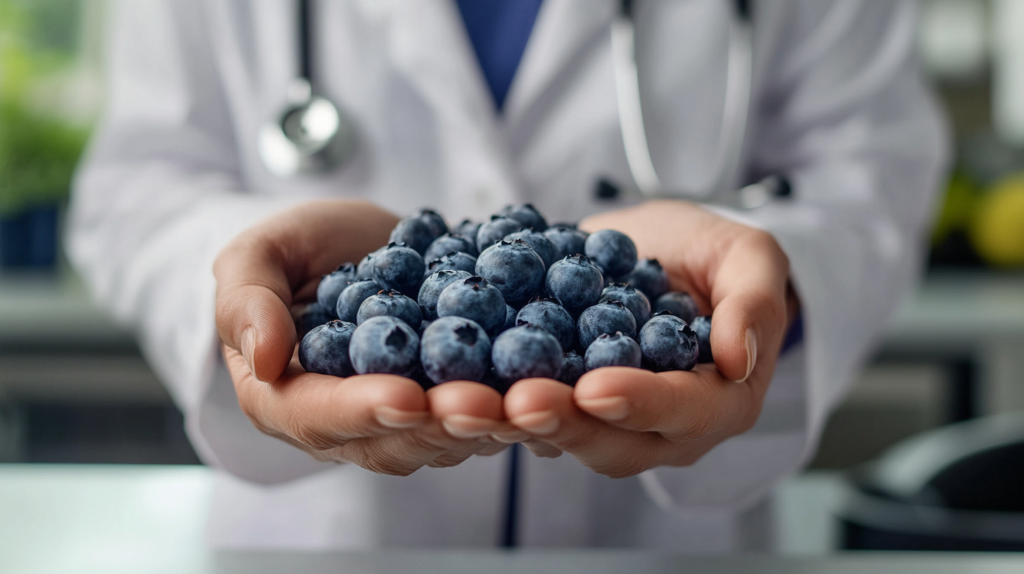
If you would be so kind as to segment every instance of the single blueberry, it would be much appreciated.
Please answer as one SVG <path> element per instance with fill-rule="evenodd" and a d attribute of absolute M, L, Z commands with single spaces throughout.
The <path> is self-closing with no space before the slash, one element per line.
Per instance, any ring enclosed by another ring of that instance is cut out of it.
<path fill-rule="evenodd" d="M 298 336 L 300 340 L 314 328 L 325 324 L 336 318 L 336 312 L 329 312 L 318 303 L 310 303 L 300 313 L 296 323 L 296 328 Z"/>
<path fill-rule="evenodd" d="M 317 288 L 317 302 L 325 309 L 333 311 L 336 306 L 338 297 L 348 284 L 355 281 L 357 272 L 355 266 L 351 263 L 345 263 L 329 274 L 323 276 Z"/>
<path fill-rule="evenodd" d="M 482 277 L 475 276 L 460 280 L 454 281 L 442 290 L 437 303 L 437 313 L 439 317 L 455 316 L 473 320 L 491 334 L 497 333 L 504 325 L 507 307 L 499 290 Z"/>
<path fill-rule="evenodd" d="M 528 324 L 543 328 L 556 337 L 562 349 L 571 349 L 575 341 L 575 326 L 573 318 L 568 311 L 559 304 L 557 300 L 539 297 L 534 299 L 520 310 L 516 317 L 516 326 Z"/>
<path fill-rule="evenodd" d="M 511 306 L 506 304 L 506 313 L 505 322 L 500 332 L 503 332 L 511 328 L 516 326 L 516 318 L 518 314 L 518 310 Z"/>
<path fill-rule="evenodd" d="M 620 332 L 614 334 L 602 333 L 587 349 L 585 355 L 585 365 L 587 372 L 602 367 L 616 366 L 640 368 L 642 360 L 642 355 L 640 347 L 636 341 Z"/>
<path fill-rule="evenodd" d="M 423 334 L 425 331 L 433 321 L 424 319 L 420 324 L 420 325 L 416 331 L 418 336 L 422 339 Z"/>
<path fill-rule="evenodd" d="M 519 221 L 523 227 L 530 228 L 539 233 L 544 232 L 548 227 L 546 220 L 532 204 L 523 204 L 521 205 L 511 205 L 507 206 L 500 211 L 499 215 Z"/>
<path fill-rule="evenodd" d="M 374 258 L 384 251 L 388 246 L 384 246 L 366 255 L 359 263 L 357 269 L 357 279 L 361 280 L 373 278 L 373 264 Z"/>
<path fill-rule="evenodd" d="M 414 250 L 402 244 L 390 243 L 384 250 L 373 259 L 373 277 L 379 283 L 386 288 L 409 293 L 417 293 L 424 276 L 425 265 L 421 256 Z"/>
<path fill-rule="evenodd" d="M 463 252 L 450 252 L 437 259 L 430 261 L 426 268 L 425 275 L 428 276 L 437 271 L 446 269 L 457 270 L 463 270 L 474 274 L 477 259 L 473 256 Z"/>
<path fill-rule="evenodd" d="M 468 238 L 475 242 L 478 235 L 479 228 L 481 227 L 481 223 L 474 222 L 468 219 L 464 219 L 456 228 L 455 230 L 458 235 Z"/>
<path fill-rule="evenodd" d="M 355 373 L 349 356 L 350 341 L 357 326 L 351 323 L 338 320 L 334 320 L 314 328 L 302 338 L 299 348 L 299 362 L 307 372 L 316 373 L 340 377 L 349 377 Z"/>
<path fill-rule="evenodd" d="M 528 244 L 540 256 L 544 263 L 545 270 L 560 258 L 557 257 L 558 251 L 552 242 L 542 233 L 529 229 L 524 229 L 506 236 L 503 241 L 513 242 L 518 239 L 522 240 Z"/>
<path fill-rule="evenodd" d="M 556 249 L 556 259 L 560 259 L 577 254 L 583 254 L 587 234 L 572 227 L 560 225 L 549 227 L 544 233 L 545 237 L 549 239 Z"/>
<path fill-rule="evenodd" d="M 584 247 L 585 253 L 602 271 L 607 276 L 617 277 L 629 273 L 635 266 L 637 262 L 637 250 L 633 241 L 626 235 L 620 232 L 612 230 L 601 230 L 588 235 Z"/>
<path fill-rule="evenodd" d="M 507 303 L 514 306 L 527 301 L 539 293 L 543 285 L 545 276 L 545 268 L 543 260 L 525 241 L 516 240 L 511 242 L 501 241 L 483 251 L 477 260 L 476 267 L 476 274 L 485 278 L 499 290 Z"/>
<path fill-rule="evenodd" d="M 470 278 L 472 274 L 466 271 L 445 269 L 436 272 L 427 277 L 424 281 L 418 294 L 417 300 L 422 309 L 425 318 L 431 320 L 437 319 L 437 304 L 441 293 L 445 287 L 458 280 Z"/>
<path fill-rule="evenodd" d="M 666 292 L 658 298 L 655 302 L 653 310 L 655 313 L 665 311 L 669 312 L 686 322 L 689 323 L 698 315 L 698 308 L 693 298 L 686 292 Z"/>
<path fill-rule="evenodd" d="M 579 379 L 586 371 L 584 360 L 585 359 L 575 352 L 577 351 L 571 350 L 564 353 L 563 357 L 562 368 L 559 378 L 560 381 L 571 386 L 575 386 Z"/>
<path fill-rule="evenodd" d="M 610 301 L 617 300 L 622 302 L 625 307 L 633 314 L 638 329 L 642 327 L 649 319 L 651 315 L 651 304 L 643 292 L 637 290 L 632 286 L 619 283 L 612 283 L 603 290 L 600 301 Z"/>
<path fill-rule="evenodd" d="M 620 301 L 609 301 L 600 303 L 586 309 L 580 316 L 577 324 L 578 340 L 581 349 L 586 349 L 602 334 L 612 334 L 618 331 L 631 338 L 635 338 L 637 333 L 636 322 L 631 312 Z"/>
<path fill-rule="evenodd" d="M 697 316 L 689 324 L 692 330 L 696 333 L 697 337 L 699 353 L 697 363 L 709 363 L 714 362 L 710 340 L 711 326 L 711 316 Z"/>
<path fill-rule="evenodd" d="M 351 338 L 349 346 L 349 353 L 354 370 L 360 374 L 391 374 L 412 378 L 419 367 L 419 337 L 411 327 L 401 320 L 394 317 L 378 316 L 369 319 L 357 327 Z"/>
<path fill-rule="evenodd" d="M 420 348 L 420 359 L 424 370 L 429 378 L 436 384 L 457 380 L 481 382 L 490 366 L 491 343 L 483 328 L 472 320 L 456 317 L 443 317 L 431 323 L 422 336 Z"/>
<path fill-rule="evenodd" d="M 433 240 L 424 254 L 424 260 L 429 262 L 438 259 L 451 252 L 463 252 L 475 257 L 477 253 L 475 241 L 472 241 L 463 236 L 446 233 Z"/>
<path fill-rule="evenodd" d="M 669 290 L 669 278 L 657 259 L 643 259 L 638 261 L 632 271 L 617 281 L 628 284 L 645 294 L 650 301 L 654 301 Z"/>
<path fill-rule="evenodd" d="M 380 292 L 365 299 L 358 309 L 357 318 L 357 325 L 361 325 L 370 318 L 378 316 L 387 316 L 396 317 L 415 329 L 419 327 L 423 319 L 421 308 L 415 301 L 395 290 L 389 290 Z"/>
<path fill-rule="evenodd" d="M 344 321 L 356 323 L 359 309 L 364 300 L 385 288 L 371 278 L 366 279 L 362 279 L 350 284 L 339 296 L 335 311 L 338 318 Z"/>
<path fill-rule="evenodd" d="M 523 228 L 522 224 L 516 220 L 495 215 L 489 221 L 482 224 L 479 229 L 476 236 L 476 241 L 478 253 L 483 253 L 488 248 L 509 234 L 517 231 Z"/>
<path fill-rule="evenodd" d="M 509 385 L 523 379 L 538 377 L 557 379 L 560 375 L 563 359 L 563 352 L 555 337 L 543 329 L 527 325 L 510 329 L 497 337 L 492 346 L 492 360 L 496 373 L 502 381 Z"/>
<path fill-rule="evenodd" d="M 412 216 L 400 220 L 396 226 L 391 232 L 389 242 L 404 244 L 415 251 L 422 256 L 435 238 L 430 227 L 425 221 L 416 216 Z"/>
<path fill-rule="evenodd" d="M 699 352 L 697 336 L 686 322 L 670 313 L 665 312 L 654 315 L 641 330 L 639 340 L 645 367 L 656 372 L 679 370 L 691 371 L 696 364 Z"/>
<path fill-rule="evenodd" d="M 443 217 L 435 211 L 430 209 L 422 209 L 417 213 L 416 217 L 428 225 L 434 238 L 439 237 L 449 232 L 449 229 Z"/>
<path fill-rule="evenodd" d="M 569 311 L 578 310 L 591 306 L 599 301 L 604 284 L 603 274 L 584 254 L 574 254 L 554 263 L 547 272 L 545 283 L 546 290 L 549 296 L 557 298 Z"/>

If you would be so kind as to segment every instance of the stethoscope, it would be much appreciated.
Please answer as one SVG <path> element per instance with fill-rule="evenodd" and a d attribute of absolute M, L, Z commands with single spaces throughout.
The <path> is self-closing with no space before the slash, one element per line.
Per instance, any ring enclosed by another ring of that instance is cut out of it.
<path fill-rule="evenodd" d="M 752 19 L 749 0 L 733 0 L 731 10 L 726 87 L 721 132 L 716 159 L 704 189 L 674 190 L 664 186 L 653 165 L 644 125 L 635 49 L 635 30 L 632 0 L 620 0 L 620 8 L 611 26 L 611 40 L 616 94 L 622 138 L 629 170 L 635 186 L 617 185 L 602 179 L 596 189 L 597 197 L 607 199 L 630 196 L 648 199 L 686 197 L 703 203 L 748 209 L 762 205 L 774 197 L 789 195 L 789 184 L 783 177 L 772 176 L 737 190 L 729 186 L 741 162 L 750 104 L 753 61 Z M 298 0 L 299 74 L 289 85 L 287 106 L 259 131 L 258 152 L 266 167 L 281 178 L 326 173 L 350 162 L 358 149 L 359 137 L 355 123 L 336 104 L 317 92 L 313 76 L 312 56 L 314 23 L 309 0 Z"/>

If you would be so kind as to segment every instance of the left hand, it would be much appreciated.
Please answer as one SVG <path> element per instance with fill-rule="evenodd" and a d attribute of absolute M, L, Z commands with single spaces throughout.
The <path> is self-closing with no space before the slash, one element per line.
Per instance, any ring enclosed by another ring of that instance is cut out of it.
<path fill-rule="evenodd" d="M 789 261 L 771 234 L 727 220 L 688 202 L 659 201 L 588 218 L 579 225 L 584 230 L 616 229 L 632 237 L 642 258 L 657 258 L 668 274 L 672 289 L 690 292 L 704 315 L 713 311 L 711 342 L 715 365 L 699 365 L 693 372 L 656 372 L 622 367 L 603 368 L 585 374 L 573 388 L 551 379 L 527 379 L 514 384 L 504 399 L 505 415 L 521 433 L 494 437 L 505 441 L 522 440 L 537 456 L 557 456 L 566 451 L 592 470 L 614 478 L 632 476 L 658 466 L 689 466 L 722 441 L 751 429 L 758 418 L 786 330 L 799 305 L 788 286 Z"/>

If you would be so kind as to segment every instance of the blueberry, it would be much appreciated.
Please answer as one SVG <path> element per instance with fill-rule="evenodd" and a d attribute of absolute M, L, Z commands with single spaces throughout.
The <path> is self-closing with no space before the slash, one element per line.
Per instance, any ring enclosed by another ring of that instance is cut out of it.
<path fill-rule="evenodd" d="M 544 218 L 532 204 L 525 204 L 521 205 L 511 205 L 507 206 L 500 211 L 499 215 L 519 221 L 523 227 L 530 228 L 539 233 L 544 232 L 548 227 L 547 223 Z"/>
<path fill-rule="evenodd" d="M 506 311 L 505 322 L 499 332 L 503 332 L 511 328 L 516 326 L 516 318 L 518 314 L 518 310 L 511 306 L 506 304 Z"/>
<path fill-rule="evenodd" d="M 401 219 L 396 226 L 391 232 L 389 242 L 404 244 L 415 251 L 422 256 L 435 238 L 430 227 L 426 222 L 416 216 Z"/>
<path fill-rule="evenodd" d="M 710 340 L 711 324 L 711 316 L 697 316 L 689 324 L 691 328 L 697 336 L 699 354 L 697 363 L 709 363 L 714 362 Z"/>
<path fill-rule="evenodd" d="M 417 213 L 416 217 L 428 225 L 431 231 L 433 239 L 439 237 L 449 232 L 449 228 L 441 215 L 430 209 L 422 209 Z"/>
<path fill-rule="evenodd" d="M 504 325 L 507 307 L 501 295 L 500 291 L 483 278 L 478 276 L 474 276 L 462 280 L 453 282 L 443 289 L 437 303 L 437 313 L 439 317 L 455 316 L 473 320 L 491 334 L 497 333 Z"/>
<path fill-rule="evenodd" d="M 618 331 L 631 338 L 635 338 L 637 333 L 636 322 L 631 312 L 620 301 L 606 301 L 588 308 L 580 315 L 577 325 L 578 338 L 581 349 L 587 349 L 602 333 L 612 334 Z"/>
<path fill-rule="evenodd" d="M 474 274 L 477 259 L 469 254 L 462 252 L 450 252 L 437 259 L 430 261 L 426 268 L 425 275 L 429 275 L 437 271 L 446 269 L 457 270 L 463 270 Z"/>
<path fill-rule="evenodd" d="M 583 357 L 579 356 L 573 349 L 564 353 L 563 357 L 562 368 L 559 378 L 560 381 L 571 386 L 575 386 L 579 379 L 586 371 L 585 365 Z"/>
<path fill-rule="evenodd" d="M 314 328 L 325 324 L 336 318 L 336 312 L 329 312 L 318 303 L 311 303 L 302 310 L 296 322 L 297 333 L 300 340 L 309 332 Z"/>
<path fill-rule="evenodd" d="M 649 301 L 643 293 L 637 290 L 632 286 L 619 283 L 612 283 L 603 290 L 600 301 L 606 301 L 619 300 L 632 313 L 636 322 L 637 328 L 641 328 L 649 320 L 651 313 L 651 306 Z"/>
<path fill-rule="evenodd" d="M 475 241 L 472 241 L 460 235 L 454 235 L 447 233 L 435 238 L 424 254 L 424 260 L 429 262 L 438 259 L 451 252 L 463 252 L 475 257 L 477 253 Z"/>
<path fill-rule="evenodd" d="M 380 292 L 365 299 L 358 309 L 357 318 L 357 324 L 361 325 L 370 318 L 380 316 L 390 316 L 400 319 L 413 328 L 418 328 L 423 320 L 422 312 L 419 305 L 410 298 L 393 289 Z"/>
<path fill-rule="evenodd" d="M 455 281 L 462 279 L 466 279 L 472 276 L 469 272 L 458 270 L 440 270 L 427 277 L 424 281 L 419 291 L 417 300 L 423 311 L 424 317 L 430 320 L 437 319 L 437 307 L 438 299 L 443 289 Z"/>
<path fill-rule="evenodd" d="M 476 236 L 476 243 L 478 252 L 482 254 L 486 249 L 502 239 L 507 235 L 515 232 L 523 228 L 522 224 L 516 220 L 495 215 L 487 222 L 481 225 Z"/>
<path fill-rule="evenodd" d="M 391 374 L 410 378 L 414 376 L 419 367 L 419 339 L 415 331 L 404 322 L 394 317 L 378 316 L 369 319 L 357 327 L 351 338 L 349 352 L 354 370 L 360 374 Z"/>
<path fill-rule="evenodd" d="M 666 273 L 657 259 L 643 259 L 638 261 L 632 271 L 619 279 L 619 282 L 628 284 L 645 294 L 650 301 L 654 301 L 669 290 L 669 281 Z"/>
<path fill-rule="evenodd" d="M 416 330 L 417 334 L 421 339 L 425 331 L 433 321 L 424 319 Z"/>
<path fill-rule="evenodd" d="M 357 270 L 357 279 L 361 280 L 373 278 L 373 263 L 375 258 L 388 247 L 384 246 L 370 253 L 363 258 L 358 265 Z"/>
<path fill-rule="evenodd" d="M 563 349 L 571 349 L 575 341 L 575 328 L 574 321 L 569 312 L 554 299 L 548 299 L 537 297 L 519 311 L 516 317 L 516 325 L 521 326 L 525 324 L 530 324 L 544 329 L 556 337 Z"/>
<path fill-rule="evenodd" d="M 529 229 L 525 229 L 505 236 L 504 241 L 512 242 L 517 239 L 520 239 L 527 243 L 540 256 L 544 263 L 545 270 L 553 263 L 559 259 L 557 250 L 553 243 L 542 233 Z"/>
<path fill-rule="evenodd" d="M 476 274 L 485 278 L 499 290 L 507 303 L 513 306 L 526 301 L 538 294 L 543 284 L 545 276 L 545 268 L 543 260 L 527 243 L 521 240 L 516 240 L 512 242 L 502 241 L 488 248 L 481 253 L 476 264 Z"/>
<path fill-rule="evenodd" d="M 348 377 L 354 374 L 352 363 L 349 356 L 350 341 L 357 327 L 352 323 L 338 320 L 334 320 L 328 323 L 316 327 L 303 337 L 299 346 L 299 362 L 307 372 L 316 373 L 340 377 Z"/>
<path fill-rule="evenodd" d="M 390 243 L 383 251 L 373 258 L 373 277 L 379 283 L 386 288 L 409 293 L 417 293 L 425 271 L 425 265 L 421 256 L 414 250 L 402 244 Z"/>
<path fill-rule="evenodd" d="M 384 289 L 379 283 L 372 279 L 361 279 L 349 285 L 339 296 L 335 312 L 338 318 L 344 321 L 356 323 L 359 309 L 364 300 Z"/>
<path fill-rule="evenodd" d="M 468 219 L 464 219 L 456 228 L 455 230 L 458 235 L 468 238 L 475 242 L 478 235 L 479 228 L 481 227 L 481 223 L 474 222 Z"/>
<path fill-rule="evenodd" d="M 698 309 L 696 304 L 692 297 L 687 293 L 683 292 L 667 292 L 659 297 L 655 302 L 653 310 L 655 313 L 663 311 L 667 311 L 678 317 L 689 324 L 698 314 Z"/>
<path fill-rule="evenodd" d="M 336 306 L 338 297 L 348 284 L 356 280 L 356 267 L 351 263 L 345 263 L 329 274 L 323 276 L 317 288 L 317 302 L 325 309 L 333 311 Z"/>
<path fill-rule="evenodd" d="M 642 356 L 640 347 L 635 340 L 619 332 L 614 334 L 602 333 L 587 349 L 585 355 L 585 365 L 587 372 L 602 367 L 616 366 L 640 368 Z"/>
<path fill-rule="evenodd" d="M 549 239 L 555 247 L 557 252 L 556 258 L 559 259 L 577 254 L 583 254 L 587 234 L 569 226 L 565 226 L 561 225 L 549 227 L 543 234 Z"/>
<path fill-rule="evenodd" d="M 645 367 L 656 372 L 678 370 L 691 371 L 696 364 L 699 351 L 697 336 L 685 321 L 669 313 L 659 313 L 652 317 L 640 332 L 639 341 Z"/>
<path fill-rule="evenodd" d="M 620 232 L 612 230 L 602 230 L 591 234 L 586 240 L 584 245 L 585 253 L 602 271 L 606 275 L 614 277 L 624 275 L 632 271 L 637 262 L 637 252 L 635 244 L 628 236 Z"/>
<path fill-rule="evenodd" d="M 539 327 L 522 326 L 510 329 L 497 337 L 492 346 L 492 360 L 496 373 L 503 382 L 510 385 L 522 379 L 538 377 L 557 379 L 560 373 L 563 360 L 563 352 L 555 337 Z"/>
<path fill-rule="evenodd" d="M 591 306 L 599 301 L 603 287 L 604 281 L 601 271 L 590 262 L 589 258 L 581 254 L 574 254 L 554 263 L 547 272 L 545 285 L 548 295 L 557 298 L 568 310 L 576 310 Z"/>
<path fill-rule="evenodd" d="M 430 380 L 437 384 L 457 380 L 481 382 L 490 366 L 491 343 L 483 328 L 472 320 L 456 317 L 444 317 L 432 322 L 423 334 L 420 347 L 420 357 L 423 368 Z"/>

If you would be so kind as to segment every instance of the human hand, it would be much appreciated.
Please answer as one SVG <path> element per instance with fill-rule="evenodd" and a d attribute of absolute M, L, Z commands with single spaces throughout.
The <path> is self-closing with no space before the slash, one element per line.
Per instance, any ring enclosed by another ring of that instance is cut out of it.
<path fill-rule="evenodd" d="M 290 310 L 295 302 L 312 298 L 321 275 L 334 269 L 340 262 L 355 261 L 386 242 L 398 218 L 365 201 L 330 200 L 307 203 L 275 216 L 243 232 L 221 251 L 213 267 L 217 283 L 216 322 L 222 342 L 222 351 L 242 409 L 258 429 L 306 451 L 320 461 L 351 462 L 377 473 L 406 476 L 423 466 L 453 466 L 476 454 L 492 454 L 507 446 L 482 437 L 510 430 L 503 418 L 501 395 L 489 387 L 474 383 L 449 382 L 425 393 L 415 381 L 391 375 L 363 375 L 343 379 L 303 371 L 297 360 L 295 327 Z"/>
<path fill-rule="evenodd" d="M 613 477 L 632 476 L 657 466 L 684 466 L 692 464 L 723 440 L 751 429 L 758 417 L 785 333 L 798 308 L 796 297 L 788 287 L 789 260 L 769 234 L 725 219 L 686 201 L 660 201 L 590 217 L 579 224 L 585 230 L 615 229 L 632 237 L 642 258 L 657 258 L 668 274 L 672 289 L 690 292 L 704 315 L 714 310 L 711 337 L 715 365 L 698 365 L 694 372 L 655 372 L 614 366 L 586 373 L 573 388 L 549 379 L 529 379 L 514 384 L 505 397 L 505 414 L 514 426 L 532 437 L 525 443 L 537 456 L 557 456 L 566 451 L 592 470 Z"/>

